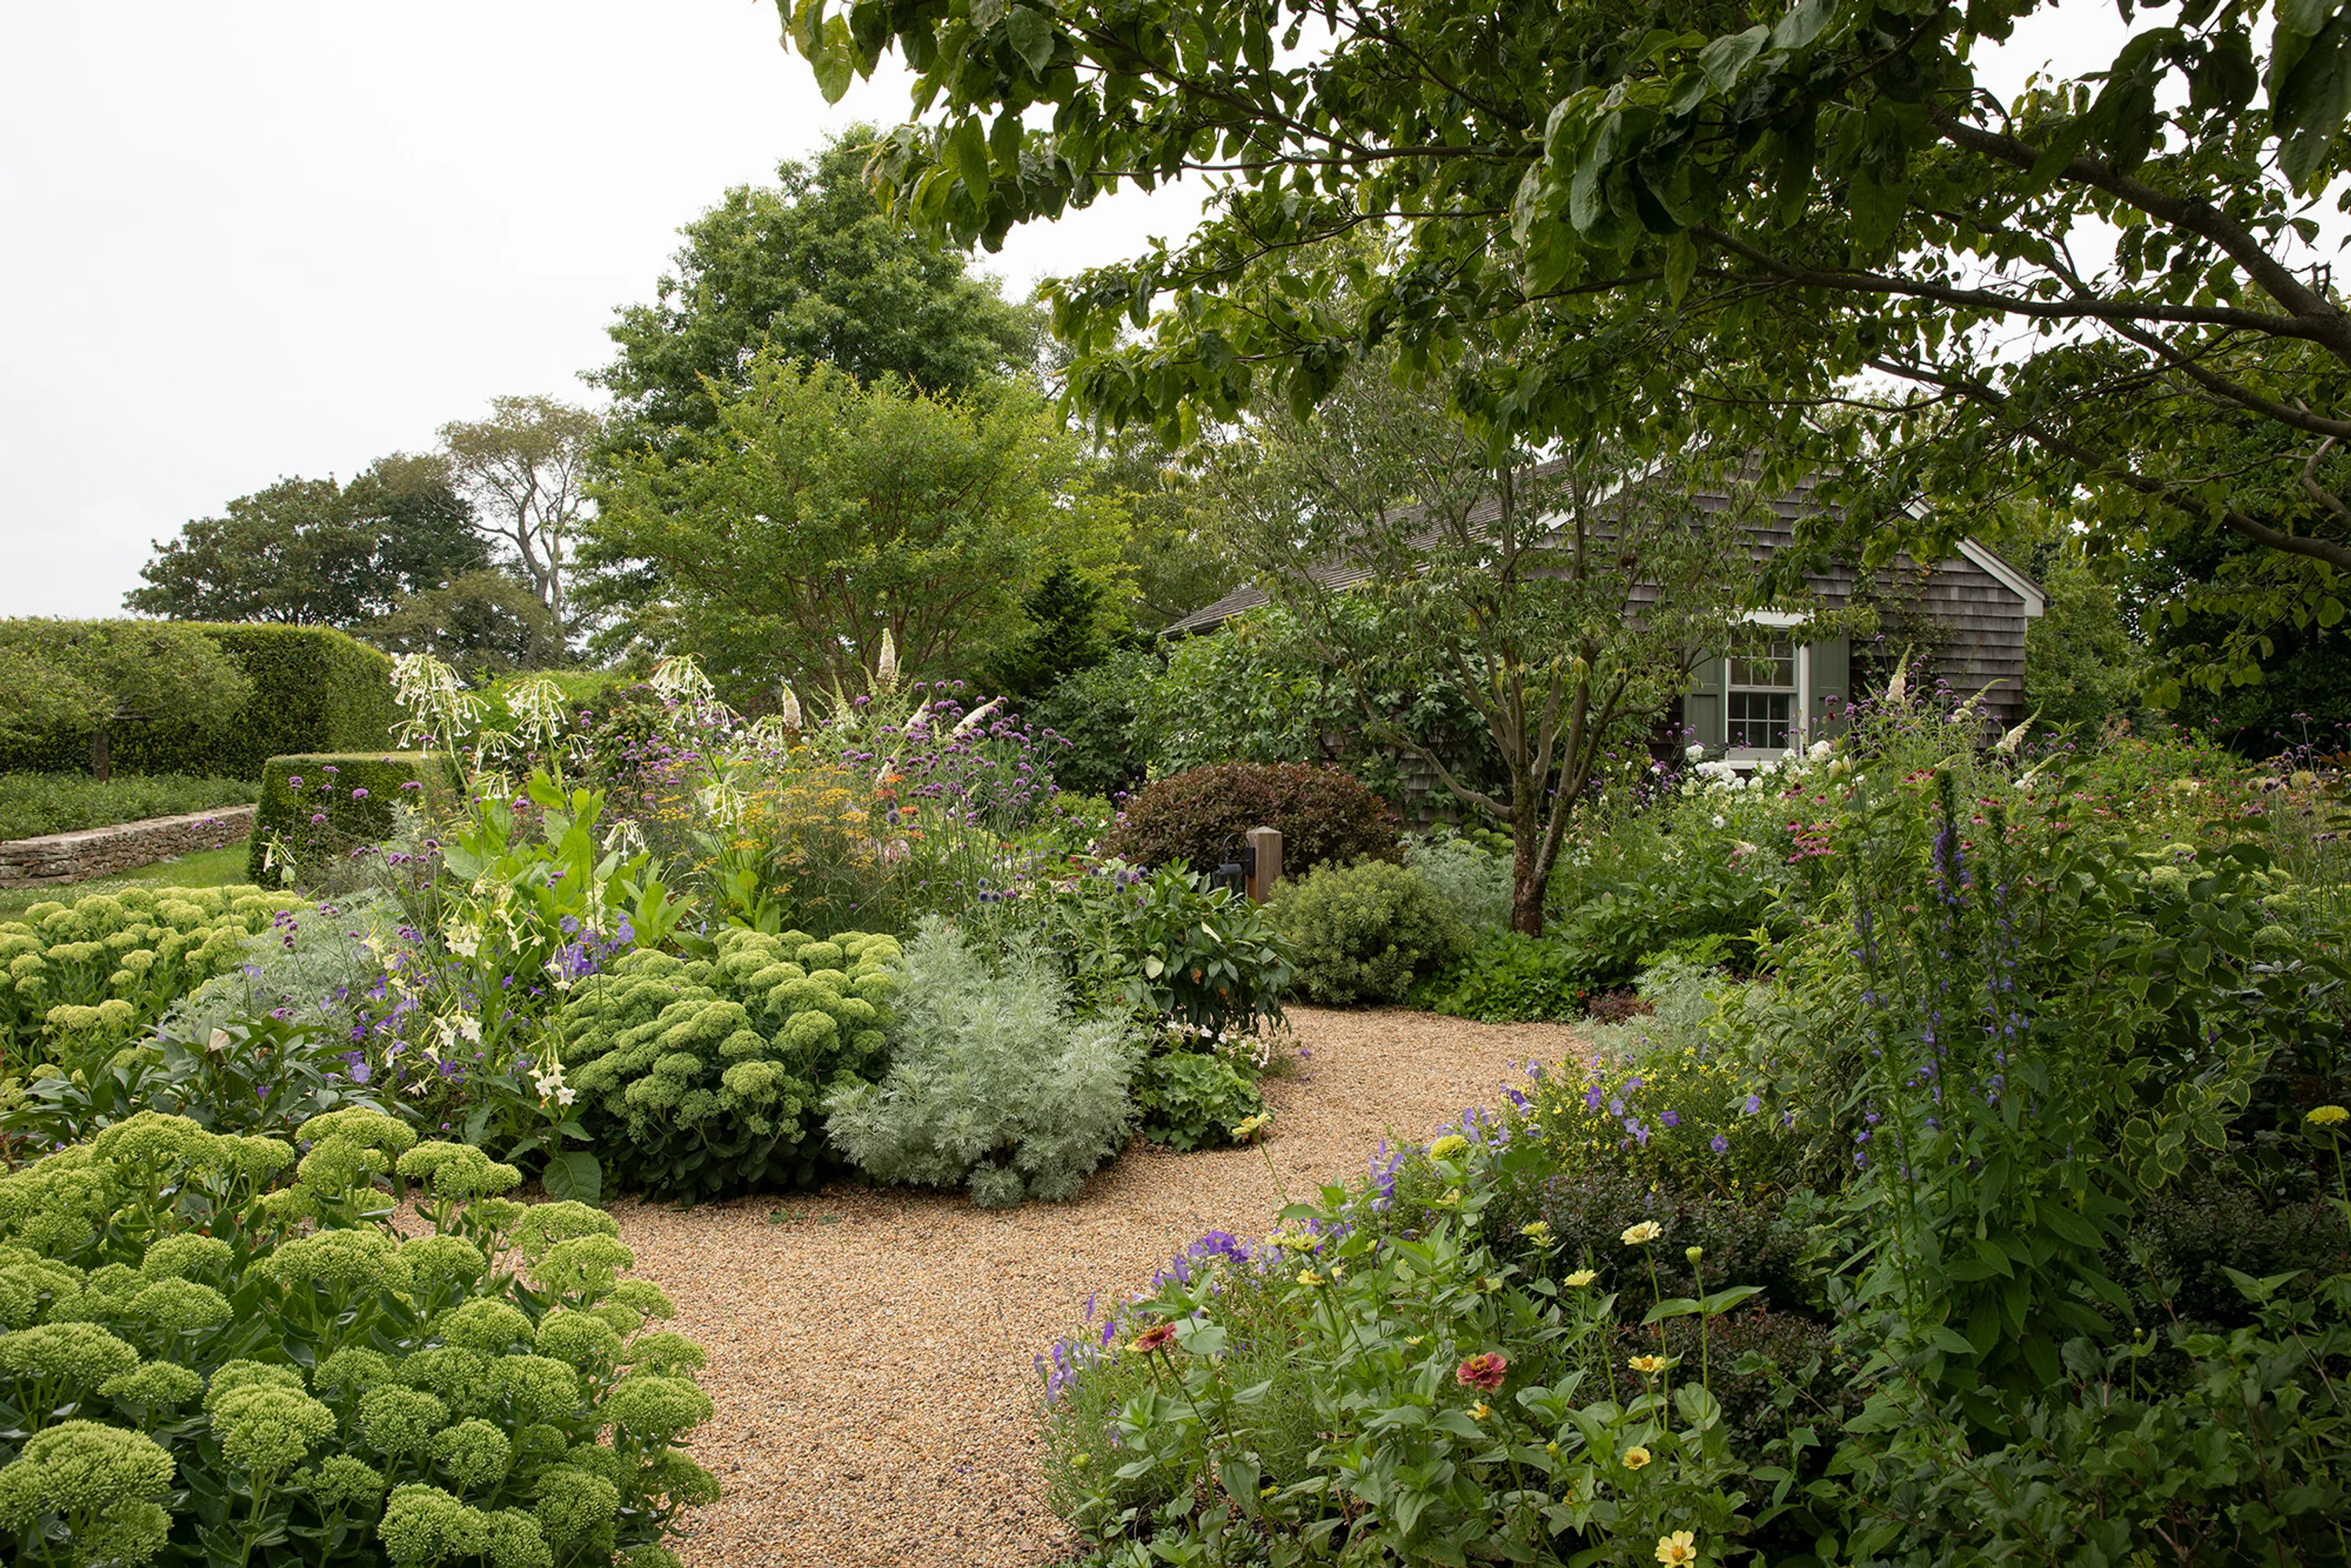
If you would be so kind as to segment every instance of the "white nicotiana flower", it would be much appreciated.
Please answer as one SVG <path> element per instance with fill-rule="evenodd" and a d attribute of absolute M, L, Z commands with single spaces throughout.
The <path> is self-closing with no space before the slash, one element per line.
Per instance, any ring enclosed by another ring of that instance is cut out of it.
<path fill-rule="evenodd" d="M 208 1051 L 216 1056 L 225 1055 L 231 1042 L 231 1039 L 226 1030 L 217 1027 L 211 1030 L 207 1045 Z"/>
<path fill-rule="evenodd" d="M 1686 748 L 1685 756 L 1687 760 L 1693 763 L 1701 761 L 1705 754 L 1705 747 L 1701 744 L 1693 744 Z"/>
<path fill-rule="evenodd" d="M 1726 818 L 1718 812 L 1711 819 L 1711 826 L 1718 830 L 1724 829 L 1727 825 Z"/>
<path fill-rule="evenodd" d="M 1829 759 L 1834 749 L 1831 742 L 1826 739 L 1821 739 L 1813 742 L 1808 749 L 1807 754 L 1809 760 L 1814 763 L 1823 762 Z"/>
<path fill-rule="evenodd" d="M 444 939 L 450 951 L 462 957 L 470 959 L 477 955 L 482 934 L 478 927 L 469 924 L 453 925 L 444 932 Z"/>

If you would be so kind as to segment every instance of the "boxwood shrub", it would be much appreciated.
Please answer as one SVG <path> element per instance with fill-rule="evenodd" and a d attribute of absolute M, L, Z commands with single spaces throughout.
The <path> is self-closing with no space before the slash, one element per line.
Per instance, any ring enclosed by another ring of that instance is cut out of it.
<path fill-rule="evenodd" d="M 1237 836 L 1259 826 L 1272 827 L 1283 833 L 1284 874 L 1301 874 L 1322 862 L 1347 862 L 1363 856 L 1394 861 L 1402 855 L 1400 831 L 1394 808 L 1343 769 L 1299 764 L 1261 764 L 1235 762 L 1196 768 L 1154 783 L 1130 799 L 1106 845 L 1107 852 L 1140 864 L 1155 867 L 1183 860 L 1196 871 L 1210 871 L 1238 841 Z"/>
<path fill-rule="evenodd" d="M 1412 870 L 1385 862 L 1365 861 L 1351 866 L 1322 865 L 1301 879 L 1286 879 L 1275 888 L 1268 911 L 1295 955 L 1298 986 L 1312 1000 L 1329 1005 L 1399 1000 L 1418 974 L 1453 961 L 1469 950 L 1471 934 L 1454 906 Z"/>
<path fill-rule="evenodd" d="M 694 1377 L 704 1353 L 674 1333 L 645 1330 L 672 1309 L 657 1286 L 620 1277 L 634 1261 L 609 1216 L 572 1202 L 528 1207 L 503 1197 L 520 1175 L 468 1145 L 419 1142 L 405 1124 L 377 1110 L 351 1108 L 308 1119 L 296 1142 L 211 1134 L 190 1121 L 146 1112 L 0 1180 L 0 1559 L 22 1563 L 300 1563 L 332 1568 L 478 1561 L 502 1568 L 674 1567 L 663 1541 L 679 1511 L 716 1499 L 716 1481 L 674 1445 L 712 1413 Z M 407 1236 L 391 1223 L 398 1186 L 409 1187 L 432 1234 Z"/>
<path fill-rule="evenodd" d="M 561 1037 L 582 1116 L 612 1181 L 652 1197 L 690 1201 L 789 1186 L 814 1186 L 831 1164 L 821 1124 L 826 1095 L 882 1075 L 899 944 L 893 937 L 850 931 L 821 941 L 796 930 L 775 936 L 737 928 L 717 935 L 711 957 L 688 959 L 642 948 L 573 989 L 559 1013 Z"/>
<path fill-rule="evenodd" d="M 393 830 L 393 806 L 445 781 L 445 757 L 406 752 L 292 754 L 270 758 L 263 771 L 254 831 L 247 848 L 247 876 L 261 886 L 283 885 L 289 873 L 345 854 L 354 846 L 381 842 Z"/>
<path fill-rule="evenodd" d="M 384 746 L 400 716 L 391 685 L 391 661 L 385 654 L 330 628 L 256 624 L 195 623 L 253 683 L 254 695 L 224 724 L 214 726 L 163 719 L 110 726 L 109 750 L 114 771 L 259 779 L 268 758 L 285 753 L 348 750 Z M 0 745 L 0 769 L 75 773 L 88 770 L 91 753 L 89 730 L 44 732 Z"/>

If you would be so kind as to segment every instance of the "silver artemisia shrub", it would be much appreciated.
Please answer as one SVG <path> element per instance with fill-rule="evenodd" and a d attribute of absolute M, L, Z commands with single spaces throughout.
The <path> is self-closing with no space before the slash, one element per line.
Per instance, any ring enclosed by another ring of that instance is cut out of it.
<path fill-rule="evenodd" d="M 1059 1201 L 1075 1196 L 1084 1177 L 1122 1145 L 1130 1124 L 1128 1086 L 1143 1048 L 1122 1019 L 1075 1020 L 1060 969 L 1049 958 L 1019 945 L 998 967 L 968 945 L 951 924 L 935 916 L 925 918 L 904 957 L 887 1070 L 878 1083 L 850 1082 L 827 1097 L 828 1130 L 836 1146 L 876 1180 L 946 1186 L 967 1181 L 977 1203 L 989 1207 L 1017 1205 L 1025 1197 Z"/>
<path fill-rule="evenodd" d="M 716 936 L 714 958 L 688 960 L 642 949 L 571 991 L 559 1019 L 585 1121 L 618 1185 L 662 1199 L 689 1201 L 789 1186 L 814 1186 L 827 1169 L 827 1151 L 819 1121 L 825 1094 L 880 1073 L 899 945 L 892 936 L 852 932 L 820 940 L 795 931 L 777 935 L 731 928 Z"/>
<path fill-rule="evenodd" d="M 672 1311 L 656 1286 L 619 1277 L 634 1261 L 611 1217 L 572 1202 L 527 1206 L 504 1197 L 520 1176 L 471 1146 L 418 1141 L 405 1124 L 374 1110 L 347 1109 L 309 1119 L 295 1142 L 213 1134 L 186 1120 L 145 1112 L 0 1179 L 0 1560 L 19 1563 L 301 1563 L 330 1568 L 479 1561 L 492 1568 L 674 1567 L 664 1540 L 679 1511 L 715 1500 L 716 1481 L 674 1445 L 712 1411 L 693 1376 L 705 1357 L 689 1341 L 646 1326 Z M 406 1236 L 389 1222 L 403 1190 L 432 1233 Z"/>

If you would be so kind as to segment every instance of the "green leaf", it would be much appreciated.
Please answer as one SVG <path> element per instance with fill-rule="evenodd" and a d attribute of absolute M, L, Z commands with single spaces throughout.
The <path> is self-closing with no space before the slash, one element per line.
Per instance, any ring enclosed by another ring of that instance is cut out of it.
<path fill-rule="evenodd" d="M 975 201 L 984 201 L 990 187 L 989 166 L 984 131 L 977 115 L 966 114 L 951 136 L 948 151 L 953 162 Z"/>
<path fill-rule="evenodd" d="M 1694 274 L 1697 257 L 1697 246 L 1687 230 L 1675 232 L 1668 242 L 1666 276 L 1669 298 L 1677 306 L 1680 305 Z"/>
<path fill-rule="evenodd" d="M 1006 34 L 1015 50 L 1035 73 L 1043 74 L 1051 63 L 1056 35 L 1050 20 L 1040 13 L 1027 6 L 1016 6 L 1006 15 Z"/>
<path fill-rule="evenodd" d="M 1717 37 L 1701 51 L 1698 63 L 1711 89 L 1718 93 L 1727 92 L 1735 83 L 1741 70 L 1761 52 L 1772 33 L 1761 24 L 1737 34 Z"/>

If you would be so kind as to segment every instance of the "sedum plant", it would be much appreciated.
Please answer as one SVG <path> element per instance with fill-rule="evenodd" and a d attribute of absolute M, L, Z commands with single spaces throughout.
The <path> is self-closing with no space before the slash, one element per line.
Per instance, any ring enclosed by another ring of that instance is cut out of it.
<path fill-rule="evenodd" d="M 775 935 L 732 927 L 713 937 L 713 958 L 689 960 L 641 949 L 572 988 L 558 1018 L 584 1124 L 610 1159 L 618 1183 L 655 1197 L 692 1201 L 782 1185 L 814 1186 L 826 1169 L 826 1150 L 818 1120 L 825 1093 L 880 1072 L 899 946 L 893 937 L 850 931 L 822 942 L 796 930 Z"/>
<path fill-rule="evenodd" d="M 711 1411 L 692 1376 L 703 1354 L 675 1333 L 645 1330 L 671 1309 L 657 1287 L 620 1278 L 633 1260 L 609 1216 L 572 1202 L 528 1207 L 503 1197 L 520 1175 L 467 1145 L 420 1142 L 402 1121 L 356 1107 L 311 1118 L 294 1142 L 212 1133 L 187 1120 L 148 1112 L 0 1179 L 0 1534 L 9 1562 L 47 1564 L 234 1563 L 415 1564 L 478 1561 L 497 1568 L 674 1562 L 660 1544 L 679 1511 L 716 1498 L 716 1481 L 674 1445 Z M 431 1233 L 406 1237 L 389 1221 L 403 1190 Z"/>
<path fill-rule="evenodd" d="M 834 1145 L 876 1180 L 946 1186 L 967 1182 L 977 1203 L 988 1207 L 1013 1206 L 1028 1196 L 1056 1202 L 1074 1196 L 1087 1175 L 1121 1146 L 1129 1125 L 1128 1090 L 1142 1048 L 1121 1020 L 1072 1019 L 1065 983 L 1050 960 L 1023 944 L 994 967 L 946 921 L 926 917 L 904 959 L 888 1070 L 878 1083 L 851 1082 L 827 1096 L 828 1131 Z"/>
<path fill-rule="evenodd" d="M 131 888 L 114 894 L 35 904 L 18 919 L 0 923 L 0 1074 L 15 1074 L 47 1062 L 68 1072 L 98 1062 L 212 977 L 237 968 L 246 959 L 247 938 L 270 927 L 273 919 L 297 903 L 248 885 L 222 888 Z"/>

